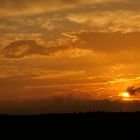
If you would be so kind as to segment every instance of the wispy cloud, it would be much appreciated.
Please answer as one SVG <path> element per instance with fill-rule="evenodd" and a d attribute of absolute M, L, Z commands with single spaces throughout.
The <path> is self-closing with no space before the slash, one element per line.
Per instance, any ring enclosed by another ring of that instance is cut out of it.
<path fill-rule="evenodd" d="M 98 31 L 105 32 L 114 32 L 118 31 L 123 32 L 136 32 L 140 31 L 140 13 L 138 12 L 130 11 L 126 11 L 121 10 L 117 11 L 102 11 L 104 12 L 99 11 L 95 11 L 91 12 L 91 11 L 85 13 L 79 14 L 74 14 L 68 15 L 67 19 L 71 21 L 80 24 L 78 25 L 83 25 L 88 28 L 95 28 L 93 29 Z"/>

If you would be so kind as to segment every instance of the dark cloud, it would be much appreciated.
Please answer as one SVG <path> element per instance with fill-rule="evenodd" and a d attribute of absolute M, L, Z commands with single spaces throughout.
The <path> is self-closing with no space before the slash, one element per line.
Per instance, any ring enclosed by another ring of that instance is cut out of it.
<path fill-rule="evenodd" d="M 36 55 L 51 55 L 56 52 L 60 50 L 67 49 L 67 46 L 59 46 L 45 47 L 37 43 L 36 41 L 32 40 L 19 40 L 21 41 L 17 41 L 13 42 L 7 46 L 5 47 L 4 48 L 1 52 L 1 56 L 2 55 L 7 58 L 22 58 L 27 56 Z"/>
<path fill-rule="evenodd" d="M 92 10 L 99 11 L 97 10 L 102 11 L 114 11 L 118 10 L 133 11 L 139 11 L 140 9 L 139 10 L 140 2 L 139 0 L 124 0 L 118 1 L 120 0 L 117 1 L 113 0 L 115 1 L 110 2 L 112 1 L 108 2 L 104 2 L 103 4 L 101 3 L 102 4 L 97 4 L 95 8 Z"/>
<path fill-rule="evenodd" d="M 128 87 L 127 90 L 128 91 L 130 95 L 136 95 L 140 93 L 140 87 L 136 87 L 132 86 L 130 87 Z"/>
<path fill-rule="evenodd" d="M 81 48 L 88 49 L 99 52 L 114 53 L 121 51 L 136 51 L 140 50 L 140 42 L 139 37 L 140 39 L 140 33 L 138 32 L 130 33 L 112 32 L 107 32 L 109 33 L 103 32 L 83 32 L 79 33 L 72 33 L 71 35 L 76 37 L 77 39 L 73 45 L 76 47 Z"/>
<path fill-rule="evenodd" d="M 9 58 L 19 58 L 24 57 L 29 55 L 38 54 L 42 54 L 47 53 L 45 47 L 42 46 L 36 43 L 35 41 L 31 40 L 20 40 L 22 41 L 17 41 L 10 44 L 3 49 L 1 53 L 2 54 L 6 57 Z"/>
<path fill-rule="evenodd" d="M 2 17 L 14 15 L 25 15 L 23 14 L 28 15 L 28 14 L 30 15 L 38 13 L 54 11 L 62 10 L 67 8 L 70 7 L 75 7 L 78 3 L 78 5 L 83 1 L 81 0 L 67 0 L 69 1 L 63 0 L 38 0 L 40 1 L 36 0 L 5 0 L 6 1 L 0 0 L 0 17 Z"/>

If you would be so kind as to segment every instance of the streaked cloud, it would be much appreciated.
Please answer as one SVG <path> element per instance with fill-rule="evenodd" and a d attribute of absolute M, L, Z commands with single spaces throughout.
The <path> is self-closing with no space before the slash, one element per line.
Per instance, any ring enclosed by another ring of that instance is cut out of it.
<path fill-rule="evenodd" d="M 5 13 L 0 15 L 2 16 L 0 17 L 15 15 L 30 15 L 44 12 L 57 11 L 64 9 L 67 9 L 75 7 L 79 5 L 87 4 L 92 3 L 99 3 L 105 0 L 92 0 L 88 1 L 82 0 L 73 0 L 69 1 L 61 0 L 43 0 L 37 1 L 39 0 L 29 0 L 31 1 L 25 0 L 7 0 L 3 1 L 1 0 L 0 2 L 0 6 L 1 8 L 0 13 Z M 5 12 L 6 11 L 8 12 Z"/>
<path fill-rule="evenodd" d="M 31 1 L 25 0 L 4 0 L 6 1 L 1 0 L 0 3 L 0 9 L 1 17 L 9 16 L 22 15 L 32 15 L 40 13 L 58 11 L 60 11 L 68 9 L 72 9 L 77 7 L 90 6 L 90 5 L 97 6 L 101 6 L 101 10 L 102 8 L 103 10 L 106 3 L 108 8 L 111 7 L 111 9 L 120 8 L 125 9 L 125 7 L 129 9 L 130 8 L 135 9 L 133 8 L 137 9 L 139 4 L 140 4 L 139 1 L 135 0 L 114 0 L 87 0 L 89 1 L 83 0 L 73 0 L 69 1 L 61 0 L 40 0 L 41 1 L 33 0 L 29 0 Z"/>
<path fill-rule="evenodd" d="M 113 12 L 109 11 L 103 12 L 88 12 L 84 14 L 76 14 L 70 15 L 67 17 L 69 20 L 77 23 L 87 27 L 88 28 L 93 28 L 97 30 L 97 31 L 112 32 L 120 31 L 121 32 L 136 32 L 140 31 L 140 14 L 139 12 L 129 11 L 124 11 L 120 10 L 122 11 L 117 11 Z"/>

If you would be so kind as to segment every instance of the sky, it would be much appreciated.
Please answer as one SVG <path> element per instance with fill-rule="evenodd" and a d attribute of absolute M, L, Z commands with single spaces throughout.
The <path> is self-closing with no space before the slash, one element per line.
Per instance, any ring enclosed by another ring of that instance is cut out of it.
<path fill-rule="evenodd" d="M 19 113 L 23 114 L 59 112 L 67 112 L 110 111 L 140 111 L 140 87 L 140 57 L 139 53 L 140 49 L 140 0 L 4 0 L 0 0 L 0 114 L 6 113 L 13 114 Z M 125 97 L 128 87 L 133 87 L 138 89 L 136 93 Z"/>

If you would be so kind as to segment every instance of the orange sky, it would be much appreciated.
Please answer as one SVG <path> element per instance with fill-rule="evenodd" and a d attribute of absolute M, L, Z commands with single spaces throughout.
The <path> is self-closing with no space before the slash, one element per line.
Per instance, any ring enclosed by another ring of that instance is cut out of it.
<path fill-rule="evenodd" d="M 134 86 L 139 87 L 140 83 L 140 57 L 139 53 L 140 49 L 140 2 L 137 0 L 71 0 L 69 1 L 63 0 L 0 0 L 0 106 L 0 113 L 31 113 L 54 112 L 65 112 L 82 111 L 103 110 L 120 111 L 120 106 L 123 106 L 121 111 L 138 111 L 140 106 L 140 96 L 139 92 L 135 95 L 127 98 L 119 95 L 124 91 L 126 91 L 129 86 Z"/>

